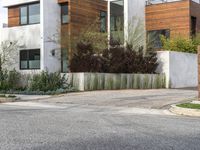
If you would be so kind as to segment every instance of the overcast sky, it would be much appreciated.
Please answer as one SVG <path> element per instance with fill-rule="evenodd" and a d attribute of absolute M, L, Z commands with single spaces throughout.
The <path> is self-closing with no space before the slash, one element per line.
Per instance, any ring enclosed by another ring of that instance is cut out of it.
<path fill-rule="evenodd" d="M 2 26 L 2 23 L 6 23 L 7 22 L 7 18 L 6 15 L 7 17 L 7 13 L 4 8 L 3 10 L 1 6 L 1 1 L 3 0 L 0 0 L 0 22 Z"/>

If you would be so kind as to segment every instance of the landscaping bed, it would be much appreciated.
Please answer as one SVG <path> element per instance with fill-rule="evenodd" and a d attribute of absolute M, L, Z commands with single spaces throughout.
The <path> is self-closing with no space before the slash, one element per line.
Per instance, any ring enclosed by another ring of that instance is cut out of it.
<path fill-rule="evenodd" d="M 199 109 L 200 111 L 200 104 L 186 103 L 177 105 L 179 107 L 193 109 Z"/>
<path fill-rule="evenodd" d="M 195 102 L 196 101 L 189 103 L 185 103 L 176 105 L 172 105 L 170 109 L 171 112 L 179 115 L 191 116 L 200 117 L 200 104 Z"/>

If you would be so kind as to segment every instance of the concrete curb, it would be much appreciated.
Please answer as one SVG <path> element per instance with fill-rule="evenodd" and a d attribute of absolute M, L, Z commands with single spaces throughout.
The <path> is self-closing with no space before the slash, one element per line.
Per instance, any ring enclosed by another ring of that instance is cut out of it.
<path fill-rule="evenodd" d="M 190 116 L 199 117 L 200 117 L 200 110 L 194 109 L 185 108 L 177 107 L 176 105 L 172 105 L 170 109 L 168 110 L 171 111 L 173 113 L 180 115 Z"/>

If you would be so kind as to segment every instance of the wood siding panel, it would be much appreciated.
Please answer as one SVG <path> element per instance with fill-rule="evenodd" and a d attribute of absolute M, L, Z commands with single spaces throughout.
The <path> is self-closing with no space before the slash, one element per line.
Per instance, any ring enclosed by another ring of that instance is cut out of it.
<path fill-rule="evenodd" d="M 71 14 L 70 18 L 72 19 L 70 20 L 71 26 L 71 30 L 73 35 L 77 35 L 82 29 L 90 24 L 94 23 L 98 18 L 99 20 L 100 15 L 100 11 L 107 11 L 107 2 L 103 2 L 102 0 L 71 0 L 71 7 L 70 5 Z"/>
<path fill-rule="evenodd" d="M 19 7 L 12 7 L 8 8 L 8 27 L 10 27 L 19 26 L 20 23 L 19 18 L 20 16 L 19 11 Z"/>
<path fill-rule="evenodd" d="M 100 11 L 107 11 L 107 2 L 100 0 L 68 0 L 69 10 L 69 20 L 70 20 L 69 24 L 65 25 L 62 25 L 61 30 L 61 32 L 65 35 L 69 34 L 69 39 L 72 39 L 80 34 L 84 28 L 93 23 L 95 23 L 96 20 L 99 19 L 100 15 Z M 70 59 L 72 55 L 72 51 L 73 51 L 69 45 L 68 50 L 68 54 L 69 59 Z M 99 26 L 99 32 L 100 30 L 100 24 Z"/>
<path fill-rule="evenodd" d="M 146 7 L 146 27 L 147 31 L 154 30 L 166 29 L 170 29 L 170 36 L 173 37 L 179 36 L 180 35 L 189 38 L 190 34 L 190 0 L 182 0 L 184 1 L 175 2 L 171 2 L 162 4 L 158 4 L 150 5 Z"/>

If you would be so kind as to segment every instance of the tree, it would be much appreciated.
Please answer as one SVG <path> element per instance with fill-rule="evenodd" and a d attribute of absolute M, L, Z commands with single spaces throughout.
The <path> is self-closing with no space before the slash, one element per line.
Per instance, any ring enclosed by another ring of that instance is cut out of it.
<path fill-rule="evenodd" d="M 17 51 L 18 47 L 19 49 L 18 43 L 19 42 L 15 41 L 12 42 L 8 40 L 4 41 L 3 41 L 0 46 L 0 73 L 3 69 L 3 66 L 6 65 L 11 65 L 15 63 L 16 63 L 16 56 L 15 58 Z"/>

